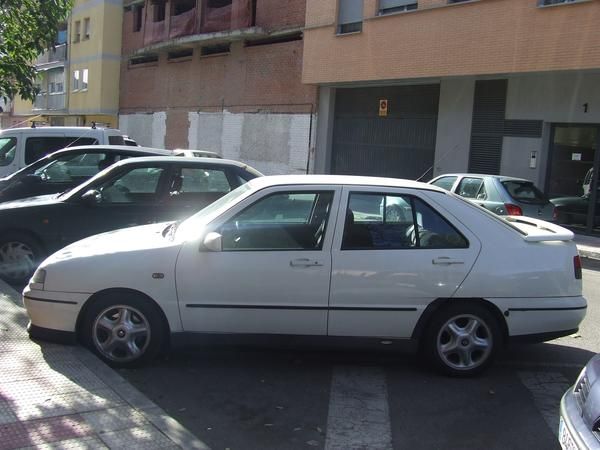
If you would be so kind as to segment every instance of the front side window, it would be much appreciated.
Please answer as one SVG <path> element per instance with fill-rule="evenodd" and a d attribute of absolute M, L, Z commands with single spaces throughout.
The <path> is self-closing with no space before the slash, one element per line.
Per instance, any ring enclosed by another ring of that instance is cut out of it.
<path fill-rule="evenodd" d="M 328 220 L 334 193 L 330 191 L 323 191 L 315 192 L 303 191 L 301 192 L 289 192 L 272 194 L 262 198 L 247 208 L 225 224 L 220 231 L 223 237 L 223 251 L 276 250 L 321 250 Z"/>
<path fill-rule="evenodd" d="M 450 192 L 457 178 L 456 176 L 445 176 L 447 177 L 442 177 L 431 183 L 431 184 L 444 189 Z"/>
<path fill-rule="evenodd" d="M 441 216 L 421 200 L 412 196 L 363 193 L 351 193 L 346 214 L 342 242 L 342 250 L 372 250 L 434 248 L 462 248 L 469 247 L 466 239 Z"/>
<path fill-rule="evenodd" d="M 16 149 L 17 139 L 13 137 L 8 137 L 6 138 L 0 138 L 0 166 L 6 166 L 10 164 L 14 160 Z"/>
<path fill-rule="evenodd" d="M 164 172 L 164 168 L 156 167 L 140 167 L 134 168 L 108 181 L 96 188 L 101 193 L 101 203 L 143 203 L 157 200 L 159 183 Z"/>
<path fill-rule="evenodd" d="M 457 189 L 456 193 L 462 197 L 472 199 L 485 200 L 487 197 L 484 184 L 484 180 L 481 178 L 476 178 L 464 177 L 460 182 Z"/>

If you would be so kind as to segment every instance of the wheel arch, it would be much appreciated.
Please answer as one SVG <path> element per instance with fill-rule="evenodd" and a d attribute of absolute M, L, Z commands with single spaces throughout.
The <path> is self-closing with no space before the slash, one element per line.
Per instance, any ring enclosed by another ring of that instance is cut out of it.
<path fill-rule="evenodd" d="M 104 289 L 93 294 L 86 300 L 79 312 L 76 322 L 76 326 L 75 328 L 77 340 L 80 342 L 82 341 L 82 325 L 85 317 L 90 307 L 99 299 L 111 296 L 120 295 L 133 295 L 144 299 L 150 302 L 160 315 L 165 329 L 165 339 L 166 347 L 170 346 L 170 337 L 171 331 L 169 322 L 163 310 L 157 302 L 147 294 L 138 290 L 128 288 L 114 287 L 110 288 Z"/>
<path fill-rule="evenodd" d="M 411 337 L 413 340 L 420 341 L 429 323 L 438 311 L 449 305 L 458 303 L 467 304 L 474 304 L 485 307 L 495 318 L 502 332 L 502 339 L 505 344 L 508 340 L 508 326 L 505 318 L 501 311 L 496 305 L 489 301 L 482 298 L 438 298 L 429 304 L 421 315 L 414 329 Z"/>
<path fill-rule="evenodd" d="M 42 239 L 39 234 L 34 231 L 33 230 L 25 228 L 8 227 L 0 229 L 0 236 L 4 237 L 10 235 L 20 235 L 28 237 L 36 242 L 44 253 L 45 255 L 47 252 L 47 247 Z"/>

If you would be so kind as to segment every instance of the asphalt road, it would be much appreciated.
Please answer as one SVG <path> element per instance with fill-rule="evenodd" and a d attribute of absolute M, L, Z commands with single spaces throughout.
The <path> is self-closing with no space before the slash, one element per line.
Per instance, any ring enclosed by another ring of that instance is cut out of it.
<path fill-rule="evenodd" d="M 479 378 L 462 380 L 439 376 L 420 364 L 415 356 L 393 352 L 363 351 L 331 351 L 225 347 L 217 348 L 198 348 L 177 352 L 142 369 L 119 372 L 213 449 L 299 449 L 316 448 L 339 449 L 361 448 L 366 449 L 529 449 L 534 448 L 557 449 L 558 405 L 562 394 L 575 380 L 581 368 L 600 347 L 600 262 L 587 260 L 584 265 L 584 291 L 589 303 L 588 314 L 578 334 L 546 343 L 513 348 L 503 353 L 493 368 Z"/>

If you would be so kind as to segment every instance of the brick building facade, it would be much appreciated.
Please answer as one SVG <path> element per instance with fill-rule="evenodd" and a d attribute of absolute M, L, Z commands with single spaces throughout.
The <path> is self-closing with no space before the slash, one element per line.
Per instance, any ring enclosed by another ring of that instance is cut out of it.
<path fill-rule="evenodd" d="M 163 2 L 148 0 L 125 2 L 123 26 L 123 62 L 121 71 L 119 127 L 142 144 L 170 148 L 195 148 L 215 151 L 225 157 L 244 161 L 267 173 L 304 173 L 308 165 L 317 103 L 317 87 L 301 84 L 305 0 L 280 1 L 276 0 L 174 0 Z"/>

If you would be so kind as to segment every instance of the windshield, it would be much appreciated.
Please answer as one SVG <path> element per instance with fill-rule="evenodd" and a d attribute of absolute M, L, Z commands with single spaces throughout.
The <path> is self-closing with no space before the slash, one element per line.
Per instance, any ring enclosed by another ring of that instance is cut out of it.
<path fill-rule="evenodd" d="M 186 239 L 190 238 L 196 234 L 203 226 L 207 224 L 231 206 L 251 194 L 252 187 L 247 183 L 240 186 L 198 212 L 189 218 L 182 222 L 177 231 L 178 235 L 186 236 Z"/>
<path fill-rule="evenodd" d="M 543 204 L 548 202 L 546 197 L 532 182 L 516 180 L 511 180 L 509 181 L 502 181 L 502 184 L 506 189 L 511 197 L 516 200 L 523 203 L 528 203 Z"/>

